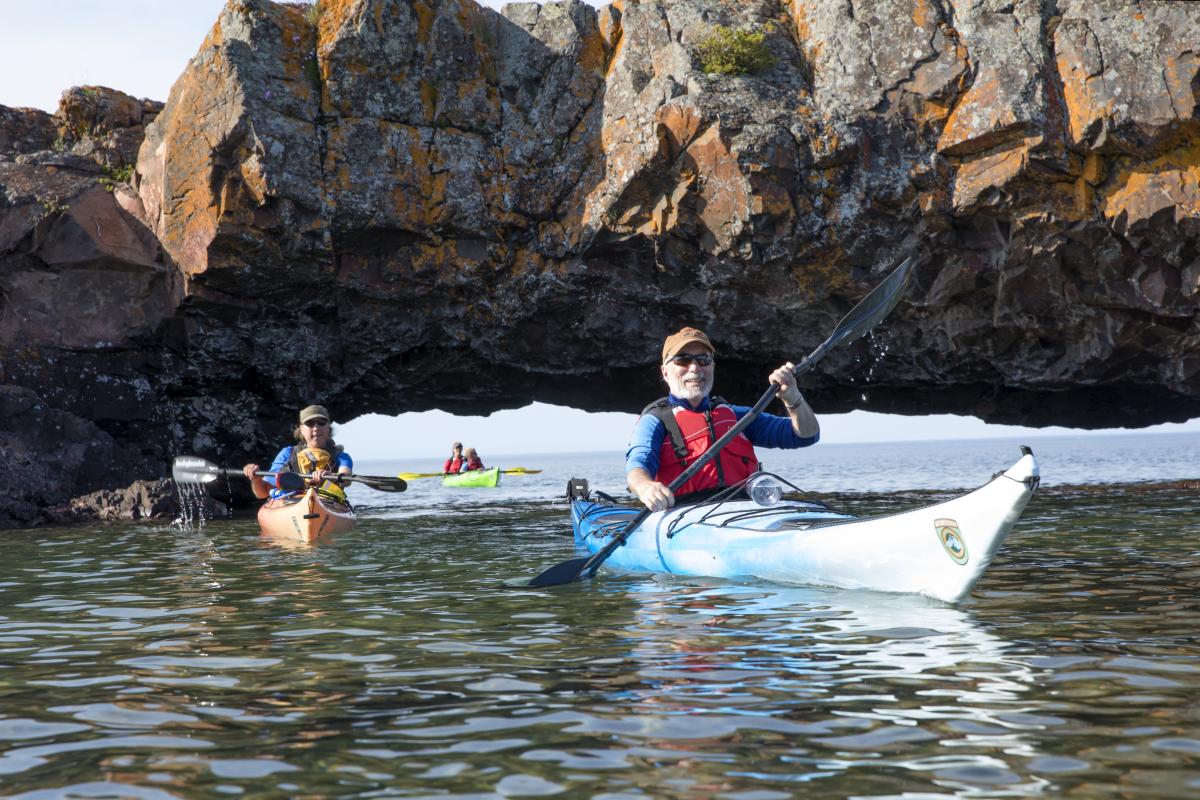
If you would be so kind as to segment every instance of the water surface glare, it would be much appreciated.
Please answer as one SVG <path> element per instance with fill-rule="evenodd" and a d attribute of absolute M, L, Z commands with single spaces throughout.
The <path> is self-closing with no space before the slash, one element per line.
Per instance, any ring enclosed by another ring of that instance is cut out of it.
<path fill-rule="evenodd" d="M 262 537 L 251 520 L 216 520 L 197 530 L 138 524 L 5 533 L 0 616 L 0 786 L 8 797 L 206 797 L 210 796 L 731 798 L 958 797 L 1200 797 L 1200 542 L 1200 512 L 1191 493 L 1114 488 L 1104 493 L 1041 492 L 968 602 L 956 608 L 913 597 L 758 583 L 603 575 L 593 582 L 537 591 L 503 586 L 572 555 L 563 503 L 543 501 L 481 502 L 465 513 L 373 518 L 367 506 L 359 528 L 317 548 L 287 547 Z M 886 506 L 880 497 L 850 510 L 866 513 Z"/>

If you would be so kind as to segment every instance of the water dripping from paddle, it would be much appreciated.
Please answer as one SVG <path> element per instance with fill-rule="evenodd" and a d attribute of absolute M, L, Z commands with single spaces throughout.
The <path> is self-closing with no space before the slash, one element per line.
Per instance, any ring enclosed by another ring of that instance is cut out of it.
<path fill-rule="evenodd" d="M 208 498 L 204 483 L 175 482 L 176 489 L 180 507 L 180 514 L 171 524 L 182 529 L 203 528 L 208 518 L 207 512 Z"/>
<path fill-rule="evenodd" d="M 869 356 L 866 367 L 866 371 L 863 379 L 865 383 L 873 382 L 875 369 L 886 356 L 890 348 L 890 344 L 886 341 L 882 335 L 877 335 L 876 331 L 872 330 L 867 333 L 865 337 L 867 343 Z"/>

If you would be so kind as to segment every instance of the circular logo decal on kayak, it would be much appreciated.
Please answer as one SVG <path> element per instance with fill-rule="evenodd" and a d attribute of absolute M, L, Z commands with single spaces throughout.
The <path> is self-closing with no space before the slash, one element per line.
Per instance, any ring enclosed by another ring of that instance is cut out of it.
<path fill-rule="evenodd" d="M 965 540 L 956 521 L 948 518 L 937 518 L 934 523 L 937 535 L 943 547 L 955 563 L 962 565 L 967 563 L 969 557 Z"/>

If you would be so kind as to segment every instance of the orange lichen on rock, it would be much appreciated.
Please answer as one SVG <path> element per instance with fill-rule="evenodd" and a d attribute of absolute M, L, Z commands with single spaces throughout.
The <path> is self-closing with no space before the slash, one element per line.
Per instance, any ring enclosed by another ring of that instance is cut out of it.
<path fill-rule="evenodd" d="M 698 110 L 690 104 L 672 103 L 659 108 L 655 115 L 657 133 L 662 143 L 660 150 L 665 158 L 673 160 L 689 145 L 700 128 L 701 120 Z"/>
<path fill-rule="evenodd" d="M 617 55 L 622 42 L 624 33 L 622 21 L 623 7 L 621 0 L 617 0 L 608 6 L 598 10 L 597 29 L 602 40 L 606 56 L 606 75 Z"/>
<path fill-rule="evenodd" d="M 1107 171 L 1103 157 L 1097 153 L 1093 152 L 1087 154 L 1083 161 L 1081 172 L 1081 179 L 1094 186 L 1104 180 Z"/>
<path fill-rule="evenodd" d="M 314 57 L 315 32 L 302 11 L 296 8 L 286 6 L 281 9 L 284 13 L 279 17 L 279 51 L 283 57 L 282 67 L 288 79 L 296 83 L 306 92 L 311 91 L 312 83 L 306 74 L 305 62 Z"/>
<path fill-rule="evenodd" d="M 956 105 L 950 113 L 937 146 L 938 151 L 944 155 L 959 155 L 991 148 L 1003 142 L 1022 137 L 1026 126 L 1015 118 L 1011 108 L 1001 101 L 1001 88 L 997 74 L 991 73 L 987 77 L 979 79 Z"/>
<path fill-rule="evenodd" d="M 911 15 L 914 27 L 922 30 L 937 23 L 940 17 L 939 11 L 932 6 L 930 0 L 916 0 L 913 4 Z"/>
<path fill-rule="evenodd" d="M 794 217 L 794 207 L 790 194 L 782 185 L 771 179 L 769 171 L 757 170 L 752 172 L 749 179 L 753 192 L 751 197 L 750 210 L 757 215 L 765 215 L 773 219 L 788 222 Z"/>
<path fill-rule="evenodd" d="M 428 42 L 432 28 L 437 16 L 437 11 L 433 4 L 426 0 L 418 0 L 412 3 L 412 7 L 417 16 L 418 25 L 417 40 L 423 42 Z"/>
<path fill-rule="evenodd" d="M 850 272 L 839 267 L 845 260 L 846 254 L 841 245 L 836 243 L 817 248 L 804 254 L 804 258 L 795 259 L 790 271 L 797 291 L 802 298 L 819 298 L 835 293 L 847 292 L 853 288 Z"/>
<path fill-rule="evenodd" d="M 1095 124 L 1112 113 L 1115 99 L 1103 89 L 1100 78 L 1087 75 L 1085 70 L 1073 59 L 1066 54 L 1059 52 L 1057 59 L 1057 64 L 1062 86 L 1063 98 L 1066 106 L 1072 144 L 1078 145 L 1084 144 L 1089 132 Z"/>
<path fill-rule="evenodd" d="M 1127 167 L 1112 178 L 1111 183 L 1115 188 L 1104 193 L 1100 201 L 1101 210 L 1107 219 L 1115 220 L 1123 215 L 1125 228 L 1146 220 L 1165 209 L 1173 207 L 1175 220 L 1200 219 L 1200 141 L 1189 140 L 1167 153 L 1150 161 Z"/>
<path fill-rule="evenodd" d="M 609 52 L 608 38 L 598 26 L 597 28 L 591 30 L 585 35 L 580 43 L 577 58 L 577 62 L 582 69 L 598 76 L 604 76 L 608 64 Z"/>
<path fill-rule="evenodd" d="M 700 178 L 698 192 L 700 197 L 699 218 L 715 240 L 715 250 L 728 248 L 740 231 L 743 223 L 750 215 L 751 210 L 748 184 L 736 157 L 721 134 L 719 125 L 711 125 L 687 149 L 687 154 L 696 165 L 695 169 Z"/>
<path fill-rule="evenodd" d="M 955 176 L 953 205 L 956 211 L 970 210 L 987 190 L 1003 187 L 1023 172 L 1027 166 L 1030 147 L 1039 140 L 1032 139 L 986 155 L 964 160 L 959 166 Z"/>
<path fill-rule="evenodd" d="M 793 24 L 796 40 L 804 47 L 811 37 L 810 25 L 807 18 L 807 14 L 802 0 L 792 0 L 787 8 Z"/>

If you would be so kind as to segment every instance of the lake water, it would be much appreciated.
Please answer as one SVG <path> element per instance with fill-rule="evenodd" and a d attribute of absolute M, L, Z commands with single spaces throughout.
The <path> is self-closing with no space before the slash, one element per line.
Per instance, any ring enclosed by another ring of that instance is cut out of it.
<path fill-rule="evenodd" d="M 541 591 L 507 589 L 505 579 L 530 575 L 573 554 L 561 493 L 569 476 L 588 477 L 594 488 L 621 493 L 621 453 L 494 459 L 499 465 L 543 468 L 538 476 L 505 476 L 498 490 L 443 489 L 436 480 L 414 481 L 403 495 L 352 488 L 361 524 L 332 542 L 314 547 L 286 546 L 261 536 L 251 518 L 224 519 L 196 528 L 133 524 L 6 532 L 0 572 L 0 789 L 5 797 L 587 797 L 603 798 L 1088 797 L 1197 797 L 1200 788 L 1200 513 L 1193 492 L 1129 483 L 1195 478 L 1200 434 L 1030 439 L 1042 465 L 1044 484 L 968 601 L 954 608 L 917 597 L 751 582 L 602 575 L 594 581 Z M 973 488 L 1017 459 L 1017 442 L 823 446 L 766 458 L 767 465 L 810 491 L 834 494 L 852 512 L 876 514 L 925 497 L 856 493 Z M 356 466 L 363 473 L 430 470 L 438 465 L 410 461 Z"/>

